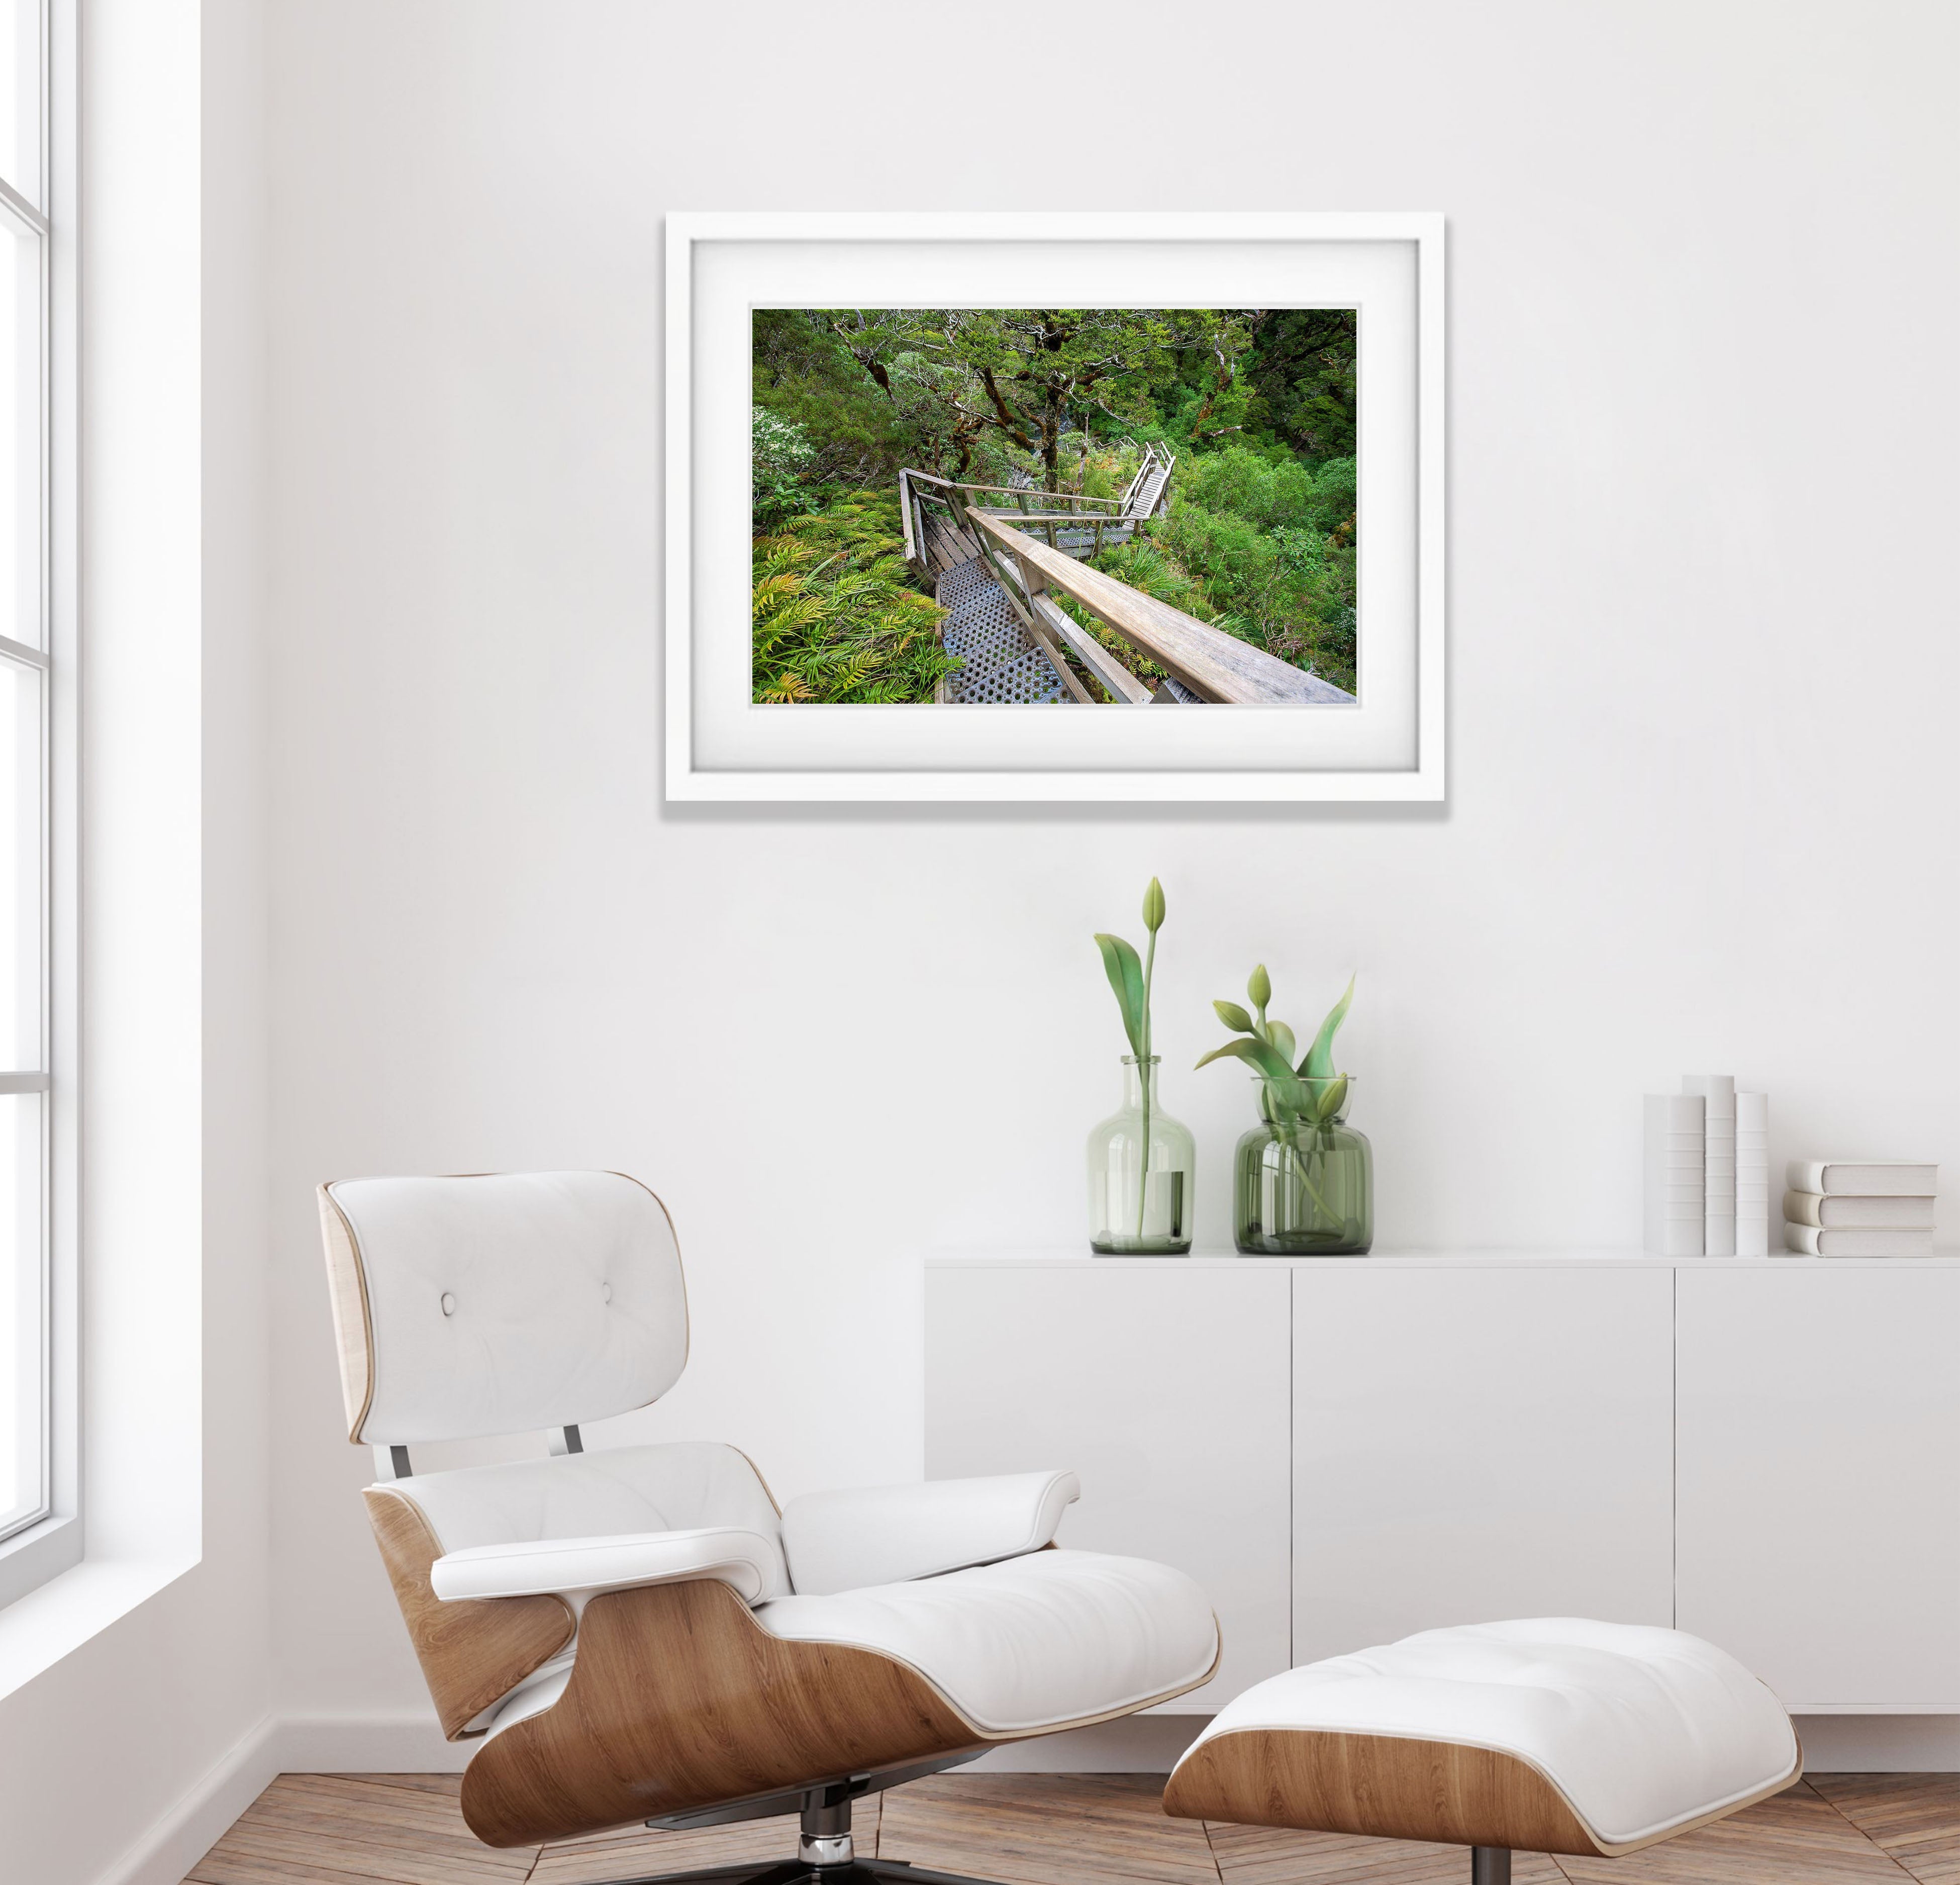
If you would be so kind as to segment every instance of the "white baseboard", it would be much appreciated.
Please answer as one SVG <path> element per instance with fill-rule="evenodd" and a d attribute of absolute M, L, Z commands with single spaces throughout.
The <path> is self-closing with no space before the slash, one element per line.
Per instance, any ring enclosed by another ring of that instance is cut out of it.
<path fill-rule="evenodd" d="M 406 1711 L 390 1715 L 266 1717 L 237 1743 L 147 1835 L 98 1877 L 95 1885 L 176 1885 L 271 1781 L 281 1772 L 429 1772 L 460 1771 L 466 1763 L 469 1747 L 445 1741 L 431 1716 Z M 1209 1717 L 1167 1715 L 1141 1716 L 1008 1746 L 984 1756 L 969 1772 L 1166 1773 Z M 1860 1715 L 1799 1717 L 1807 1767 L 1814 1772 L 1960 1772 L 1960 1716 Z"/>
<path fill-rule="evenodd" d="M 278 1724 L 278 1772 L 434 1773 L 462 1772 L 479 1743 L 453 1743 L 445 1740 L 432 1711 L 405 1711 L 387 1715 L 287 1716 Z"/>
<path fill-rule="evenodd" d="M 180 1800 L 119 1858 L 99 1875 L 95 1885 L 180 1885 L 180 1882 L 281 1770 L 277 1753 L 278 1726 L 269 1715 L 262 1718 L 231 1747 Z"/>
<path fill-rule="evenodd" d="M 1800 1715 L 1794 1718 L 1803 1745 L 1806 1770 L 1816 1772 L 1960 1772 L 1960 1715 Z"/>
<path fill-rule="evenodd" d="M 1817 1772 L 1960 1772 L 1960 1715 L 1834 1715 L 1797 1717 L 1807 1770 Z M 966 1771 L 1167 1773 L 1210 1717 L 1167 1715 L 1134 1717 L 1094 1727 L 1013 1744 L 985 1756 Z"/>
<path fill-rule="evenodd" d="M 1131 1717 L 1093 1727 L 1009 1744 L 986 1755 L 961 1772 L 1124 1773 L 1168 1773 L 1179 1756 L 1211 1718 L 1208 1715 L 1148 1715 Z"/>

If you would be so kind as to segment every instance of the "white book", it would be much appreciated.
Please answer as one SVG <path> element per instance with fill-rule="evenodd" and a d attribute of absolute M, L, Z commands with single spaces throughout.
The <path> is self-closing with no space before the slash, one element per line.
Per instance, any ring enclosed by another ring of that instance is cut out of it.
<path fill-rule="evenodd" d="M 1736 1096 L 1737 1130 L 1735 1253 L 1739 1256 L 1767 1257 L 1770 1249 L 1770 1203 L 1767 1095 L 1760 1092 L 1739 1092 Z"/>
<path fill-rule="evenodd" d="M 1862 1229 L 1894 1228 L 1931 1230 L 1935 1225 L 1935 1199 L 1933 1196 L 1829 1195 L 1787 1191 L 1783 1199 L 1783 1215 L 1790 1223 L 1832 1228 Z"/>
<path fill-rule="evenodd" d="M 1787 1167 L 1786 1183 L 1789 1190 L 1828 1195 L 1844 1193 L 1866 1196 L 1930 1196 L 1936 1192 L 1937 1163 L 1883 1161 L 1841 1161 L 1792 1160 Z"/>
<path fill-rule="evenodd" d="M 1701 1098 L 1704 1110 L 1704 1253 L 1712 1257 L 1736 1255 L 1737 1183 L 1737 1099 L 1733 1075 L 1685 1075 L 1683 1094 Z"/>
<path fill-rule="evenodd" d="M 1703 1254 L 1706 1216 L 1703 1149 L 1706 1101 L 1698 1094 L 1661 1094 L 1644 1096 L 1643 1247 L 1649 1254 L 1666 1256 L 1692 1256 Z"/>
<path fill-rule="evenodd" d="M 1786 1244 L 1793 1253 L 1828 1257 L 1882 1257 L 1930 1256 L 1933 1250 L 1933 1229 L 1870 1228 L 1838 1229 L 1790 1223 L 1785 1227 Z"/>

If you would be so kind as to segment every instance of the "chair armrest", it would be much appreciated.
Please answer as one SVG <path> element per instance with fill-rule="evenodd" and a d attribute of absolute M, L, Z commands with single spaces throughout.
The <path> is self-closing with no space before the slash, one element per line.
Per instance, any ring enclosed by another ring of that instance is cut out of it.
<path fill-rule="evenodd" d="M 792 1500 L 783 1514 L 783 1543 L 796 1593 L 821 1595 L 928 1577 L 955 1569 L 1000 1561 L 1039 1549 L 1052 1541 L 1066 1505 L 1080 1498 L 1080 1482 L 1073 1472 L 1053 1471 L 822 1492 Z"/>
<path fill-rule="evenodd" d="M 543 1594 L 590 1596 L 603 1590 L 673 1581 L 713 1578 L 729 1584 L 750 1604 L 781 1589 L 780 1560 L 773 1540 L 740 1528 L 714 1527 L 658 1533 L 523 1541 L 461 1549 L 437 1559 L 430 1569 L 431 1585 L 438 1599 L 445 1601 Z"/>

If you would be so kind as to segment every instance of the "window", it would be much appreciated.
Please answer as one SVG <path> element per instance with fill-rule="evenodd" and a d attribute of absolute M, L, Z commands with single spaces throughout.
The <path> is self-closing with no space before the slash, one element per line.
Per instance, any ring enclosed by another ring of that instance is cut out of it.
<path fill-rule="evenodd" d="M 57 1515 L 56 1294 L 51 1259 L 51 1047 L 50 745 L 55 584 L 51 579 L 52 260 L 48 212 L 48 27 L 43 0 L 0 0 L 0 1546 L 23 1540 Z"/>

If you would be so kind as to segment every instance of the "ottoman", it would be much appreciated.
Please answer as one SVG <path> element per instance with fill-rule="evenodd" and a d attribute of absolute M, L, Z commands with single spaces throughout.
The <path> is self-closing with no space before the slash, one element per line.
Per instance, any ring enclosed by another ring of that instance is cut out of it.
<path fill-rule="evenodd" d="M 1176 1766 L 1164 1794 L 1166 1812 L 1176 1817 L 1468 1845 L 1475 1885 L 1509 1885 L 1511 1849 L 1617 1857 L 1675 1836 L 1777 1793 L 1800 1778 L 1802 1753 L 1788 1715 L 1770 1690 L 1726 1653 L 1694 1636 L 1665 1629 L 1551 1618 L 1427 1631 L 1389 1645 L 1304 1666 L 1256 1685 L 1223 1708 Z"/>

